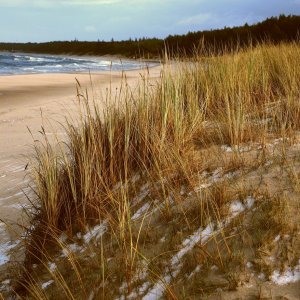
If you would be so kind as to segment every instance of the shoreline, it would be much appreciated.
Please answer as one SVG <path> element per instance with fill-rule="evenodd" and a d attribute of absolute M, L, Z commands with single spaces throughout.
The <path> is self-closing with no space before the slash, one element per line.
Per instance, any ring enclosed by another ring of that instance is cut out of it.
<path fill-rule="evenodd" d="M 146 68 L 133 69 L 124 71 L 120 70 L 116 70 L 106 71 L 102 70 L 95 72 L 74 72 L 66 73 L 68 72 L 56 73 L 32 73 L 22 74 L 0 75 L 0 109 L 3 102 L 3 98 L 7 95 L 7 92 L 11 92 L 14 99 L 21 88 L 24 92 L 28 92 L 29 89 L 38 88 L 42 88 L 43 90 L 48 87 L 68 88 L 76 86 L 76 79 L 82 84 L 88 84 L 92 78 L 93 83 L 107 84 L 122 78 L 122 74 L 125 73 L 128 81 L 134 78 L 138 78 L 140 73 L 148 69 L 152 71 L 150 71 L 151 76 L 158 77 L 162 65 L 157 65 Z M 23 95 L 17 95 L 18 98 Z M 32 92 L 36 92 L 33 89 Z"/>

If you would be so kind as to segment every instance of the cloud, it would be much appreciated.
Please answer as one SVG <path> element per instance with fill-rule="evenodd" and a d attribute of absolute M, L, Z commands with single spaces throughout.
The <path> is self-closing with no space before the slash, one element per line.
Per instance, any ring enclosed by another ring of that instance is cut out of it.
<path fill-rule="evenodd" d="M 178 21 L 178 25 L 201 25 L 209 21 L 213 20 L 213 22 L 216 18 L 215 15 L 214 15 L 210 13 L 203 13 L 201 14 L 200 14 L 184 18 Z"/>
<path fill-rule="evenodd" d="M 41 7 L 62 6 L 86 6 L 105 5 L 110 5 L 121 2 L 121 0 L 31 0 L 30 2 L 27 0 L 0 0 L 0 7 L 15 7 L 22 6 Z"/>
<path fill-rule="evenodd" d="M 16 7 L 20 6 L 35 7 L 40 7 L 63 6 L 99 6 L 103 5 L 124 4 L 131 5 L 136 4 L 134 5 L 150 3 L 154 4 L 159 2 L 159 0 L 28 0 L 0 0 L 0 7 Z"/>
<path fill-rule="evenodd" d="M 96 31 L 96 27 L 92 25 L 88 25 L 83 29 L 87 32 L 95 32 Z"/>
<path fill-rule="evenodd" d="M 8 7 L 12 6 L 12 7 L 21 5 L 25 3 L 25 1 L 23 0 L 12 0 L 10 1 L 0 0 L 0 6 Z"/>
<path fill-rule="evenodd" d="M 132 21 L 132 18 L 129 16 L 117 16 L 115 17 L 111 17 L 109 20 L 109 21 L 114 22 L 125 22 Z"/>
<path fill-rule="evenodd" d="M 59 0 L 55 2 L 61 2 L 62 5 L 79 6 L 84 6 L 88 5 L 92 6 L 99 5 L 109 5 L 113 4 L 118 3 L 121 1 L 119 0 L 67 0 L 59 1 Z"/>

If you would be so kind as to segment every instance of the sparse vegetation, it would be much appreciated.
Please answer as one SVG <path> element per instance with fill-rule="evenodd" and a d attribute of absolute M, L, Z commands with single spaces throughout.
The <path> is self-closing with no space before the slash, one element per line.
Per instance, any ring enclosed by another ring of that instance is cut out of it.
<path fill-rule="evenodd" d="M 204 57 L 198 52 L 190 63 L 171 62 L 164 65 L 159 80 L 150 79 L 146 70 L 141 76 L 138 86 L 133 88 L 127 84 L 125 74 L 121 89 L 106 92 L 105 109 L 101 111 L 96 100 L 78 86 L 78 99 L 81 116 L 76 120 L 66 120 L 67 141 L 52 145 L 42 130 L 44 141 L 35 143 L 36 155 L 32 172 L 35 195 L 35 213 L 26 242 L 26 257 L 21 276 L 15 283 L 15 294 L 30 299 L 153 299 L 161 297 L 169 299 L 215 299 L 221 293 L 237 293 L 237 289 L 250 283 L 254 286 L 246 292 L 262 300 L 261 286 L 267 279 L 278 280 L 287 269 L 294 275 L 300 258 L 299 153 L 300 46 L 294 44 L 260 45 L 254 48 L 227 51 L 222 55 Z"/>

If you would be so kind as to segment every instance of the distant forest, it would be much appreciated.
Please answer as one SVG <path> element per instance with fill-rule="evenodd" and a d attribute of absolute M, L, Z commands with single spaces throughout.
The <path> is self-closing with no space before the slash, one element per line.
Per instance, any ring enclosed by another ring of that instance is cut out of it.
<path fill-rule="evenodd" d="M 184 53 L 188 55 L 192 54 L 195 49 L 201 47 L 205 54 L 205 49 L 217 52 L 225 48 L 231 48 L 237 46 L 243 47 L 249 45 L 250 43 L 254 45 L 258 43 L 267 41 L 273 43 L 299 41 L 300 23 L 300 16 L 290 15 L 289 16 L 281 15 L 278 17 L 271 17 L 259 23 L 250 26 L 246 23 L 244 26 L 205 31 L 190 32 L 184 35 L 171 35 L 164 39 L 150 38 L 131 39 L 122 41 L 99 41 L 92 42 L 73 40 L 75 41 L 57 41 L 42 43 L 0 43 L 0 51 L 8 51 L 51 54 L 95 55 L 116 55 L 133 58 L 141 57 L 148 58 L 159 58 L 166 48 L 172 54 Z"/>

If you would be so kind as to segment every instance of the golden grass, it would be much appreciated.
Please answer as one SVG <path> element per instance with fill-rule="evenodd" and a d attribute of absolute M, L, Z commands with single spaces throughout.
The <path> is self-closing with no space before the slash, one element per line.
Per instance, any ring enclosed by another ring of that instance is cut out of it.
<path fill-rule="evenodd" d="M 277 46 L 265 45 L 204 58 L 198 53 L 191 62 L 170 62 L 164 66 L 158 81 L 151 80 L 148 73 L 143 74 L 136 88 L 129 87 L 124 74 L 122 85 L 115 93 L 108 89 L 105 109 L 101 111 L 96 101 L 78 86 L 78 100 L 81 111 L 79 120 L 67 120 L 65 127 L 67 134 L 66 142 L 53 146 L 44 134 L 44 141 L 36 144 L 35 165 L 33 175 L 37 204 L 37 213 L 33 221 L 34 228 L 30 233 L 25 264 L 26 269 L 32 271 L 32 263 L 50 258 L 49 243 L 55 246 L 57 251 L 64 246 L 58 242 L 60 233 L 65 232 L 71 237 L 78 232 L 83 231 L 105 219 L 109 222 L 111 237 L 107 240 L 102 240 L 95 251 L 100 252 L 97 283 L 102 282 L 103 294 L 100 287 L 94 289 L 103 300 L 112 270 L 122 269 L 116 281 L 126 281 L 128 295 L 134 288 L 134 277 L 140 261 L 148 261 L 150 276 L 155 283 L 164 271 L 164 263 L 160 256 L 169 257 L 187 233 L 191 233 L 197 226 L 205 226 L 212 221 L 220 224 L 227 213 L 226 206 L 236 194 L 246 195 L 246 188 L 235 189 L 229 188 L 228 180 L 212 187 L 208 192 L 196 194 L 201 199 L 190 211 L 184 207 L 188 194 L 179 190 L 183 187 L 188 191 L 193 191 L 199 174 L 205 171 L 211 172 L 222 163 L 224 175 L 248 164 L 240 152 L 243 144 L 259 143 L 264 153 L 257 164 L 252 157 L 251 165 L 256 168 L 266 163 L 265 152 L 267 140 L 277 135 L 291 139 L 300 128 L 300 47 L 296 44 L 282 44 Z M 145 216 L 137 226 L 132 220 L 132 199 L 137 195 L 141 185 L 147 183 L 151 188 L 151 209 L 158 207 L 160 214 L 157 222 L 166 224 L 170 245 L 158 250 L 156 244 L 162 233 L 146 233 L 151 225 Z M 214 261 L 221 268 L 242 260 L 238 255 L 234 259 L 224 230 L 220 237 L 215 237 L 214 256 L 204 247 L 196 256 Z M 59 282 L 66 298 L 75 299 L 63 276 L 58 273 L 54 279 Z M 185 292 L 177 287 L 175 291 L 165 282 L 165 289 L 170 299 L 180 299 Z M 79 281 L 84 282 L 85 273 L 78 269 L 76 259 L 69 256 L 69 268 L 76 272 Z M 221 157 L 217 149 L 222 145 L 232 146 L 233 153 L 229 161 Z M 119 252 L 116 259 L 119 263 L 108 270 L 104 262 L 111 251 Z M 42 297 L 44 292 L 30 285 L 26 292 L 34 298 Z M 118 283 L 113 283 L 108 299 L 118 292 L 115 287 Z M 293 170 L 294 181 L 298 187 L 298 174 Z M 84 296 L 85 287 L 78 293 L 78 285 L 74 292 Z M 147 243 L 153 246 L 153 250 L 144 250 Z M 176 204 L 179 208 L 176 214 L 173 208 Z M 152 253 L 161 253 L 155 258 Z M 261 222 L 258 215 L 255 222 Z"/>

